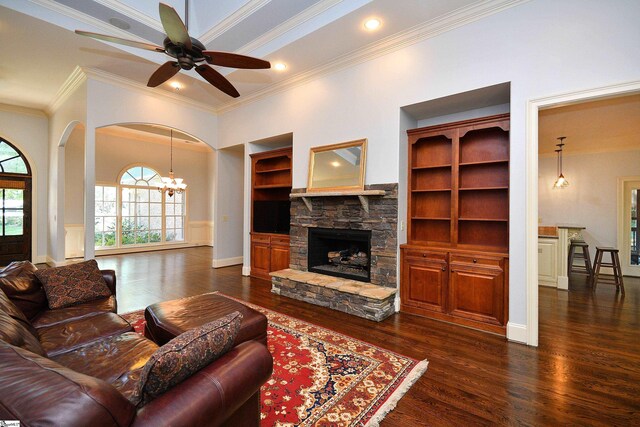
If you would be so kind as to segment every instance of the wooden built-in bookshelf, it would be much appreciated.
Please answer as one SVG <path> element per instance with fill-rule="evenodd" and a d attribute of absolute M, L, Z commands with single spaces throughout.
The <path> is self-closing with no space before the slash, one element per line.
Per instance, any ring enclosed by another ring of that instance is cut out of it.
<path fill-rule="evenodd" d="M 508 298 L 507 278 L 509 235 L 509 114 L 422 128 L 408 131 L 409 144 L 408 197 L 408 243 L 402 246 L 402 273 L 401 288 L 402 310 L 504 334 L 507 320 Z"/>
<path fill-rule="evenodd" d="M 289 268 L 288 206 L 292 183 L 292 147 L 285 148 L 251 155 L 252 162 L 251 223 L 251 276 L 270 280 L 269 272 Z M 261 224 L 261 228 L 272 225 L 273 215 L 278 215 L 278 211 L 270 211 L 264 208 L 281 204 L 286 210 L 286 230 L 282 228 L 283 224 L 277 222 L 273 223 L 273 229 L 257 229 L 255 224 Z"/>

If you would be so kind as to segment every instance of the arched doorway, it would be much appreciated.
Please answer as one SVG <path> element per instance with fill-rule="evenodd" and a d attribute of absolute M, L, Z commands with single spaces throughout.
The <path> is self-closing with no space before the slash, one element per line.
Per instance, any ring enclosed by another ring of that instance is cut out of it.
<path fill-rule="evenodd" d="M 13 145 L 0 137 L 0 209 L 2 213 L 0 228 L 0 265 L 6 265 L 13 261 L 26 260 L 31 260 L 32 210 L 32 175 L 30 166 L 24 155 Z"/>

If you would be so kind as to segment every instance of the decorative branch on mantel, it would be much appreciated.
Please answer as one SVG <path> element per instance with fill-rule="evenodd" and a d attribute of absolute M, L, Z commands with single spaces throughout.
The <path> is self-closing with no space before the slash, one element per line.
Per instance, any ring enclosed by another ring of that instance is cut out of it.
<path fill-rule="evenodd" d="M 354 191 L 349 191 L 317 192 L 293 193 L 289 194 L 291 198 L 301 198 L 311 213 L 312 209 L 312 202 L 309 198 L 318 197 L 358 197 L 363 208 L 368 214 L 369 210 L 369 206 L 368 197 L 373 196 L 383 196 L 386 194 L 385 190 L 358 190 Z"/>

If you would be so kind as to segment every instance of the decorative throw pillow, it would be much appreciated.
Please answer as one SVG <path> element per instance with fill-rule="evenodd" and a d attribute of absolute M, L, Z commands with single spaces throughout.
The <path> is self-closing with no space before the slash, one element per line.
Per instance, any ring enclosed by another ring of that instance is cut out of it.
<path fill-rule="evenodd" d="M 130 400 L 140 408 L 158 396 L 180 383 L 229 351 L 239 331 L 242 318 L 241 313 L 237 311 L 179 335 L 158 349 L 147 362 L 143 368 L 137 390 L 132 395 Z"/>
<path fill-rule="evenodd" d="M 48 299 L 49 308 L 54 309 L 61 308 L 110 296 L 111 292 L 107 285 L 95 260 L 86 261 L 62 267 L 40 269 L 35 272 L 36 277 L 41 281 Z"/>

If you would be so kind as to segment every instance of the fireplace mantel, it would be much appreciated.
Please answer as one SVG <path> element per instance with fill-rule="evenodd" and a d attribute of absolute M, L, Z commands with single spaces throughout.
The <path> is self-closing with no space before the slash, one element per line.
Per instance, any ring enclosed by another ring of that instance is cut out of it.
<path fill-rule="evenodd" d="M 358 197 L 363 208 L 368 214 L 369 210 L 369 205 L 368 196 L 383 196 L 386 194 L 385 190 L 357 190 L 353 191 L 342 191 L 320 192 L 291 193 L 290 198 L 301 198 L 310 212 L 313 210 L 311 201 L 308 199 L 315 197 Z"/>

